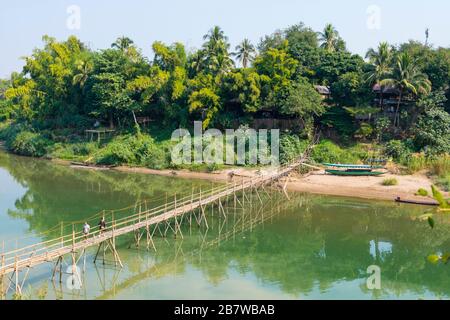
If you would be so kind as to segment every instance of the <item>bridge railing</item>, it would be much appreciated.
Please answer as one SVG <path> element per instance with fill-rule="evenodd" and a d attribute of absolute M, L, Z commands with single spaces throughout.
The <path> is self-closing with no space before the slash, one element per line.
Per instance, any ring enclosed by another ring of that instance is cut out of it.
<path fill-rule="evenodd" d="M 90 245 L 88 240 L 105 233 L 136 225 L 157 216 L 162 215 L 175 209 L 195 204 L 207 204 L 230 194 L 244 190 L 250 187 L 255 187 L 278 179 L 284 175 L 288 174 L 292 169 L 304 160 L 308 154 L 310 147 L 308 147 L 304 154 L 296 161 L 287 165 L 280 167 L 274 172 L 269 175 L 246 179 L 242 179 L 241 183 L 229 183 L 218 186 L 202 192 L 202 191 L 185 195 L 177 199 L 175 195 L 173 200 L 152 208 L 148 209 L 145 201 L 138 203 L 128 208 L 134 207 L 134 213 L 139 206 L 139 212 L 133 214 L 124 216 L 119 218 L 115 216 L 116 211 L 112 210 L 108 211 L 103 211 L 103 216 L 108 215 L 110 220 L 106 222 L 106 227 L 101 231 L 98 225 L 91 228 L 88 237 L 83 233 L 81 225 L 72 223 L 72 232 L 58 237 L 5 252 L 0 254 L 0 272 L 5 269 L 15 265 L 18 261 L 29 260 L 34 256 L 47 255 L 51 252 L 69 247 L 74 247 L 82 242 L 86 242 L 86 247 Z M 165 220 L 173 218 L 169 216 Z M 189 207 L 185 210 L 189 212 Z"/>
<path fill-rule="evenodd" d="M 200 201 L 202 198 L 222 192 L 231 186 L 226 184 L 207 190 L 189 194 L 179 198 L 174 197 L 174 200 L 149 209 L 145 208 L 146 202 L 141 202 L 133 207 L 140 207 L 144 206 L 144 210 L 140 209 L 139 212 L 116 219 L 114 216 L 115 211 L 112 210 L 106 214 L 112 219 L 106 222 L 106 228 L 101 231 L 98 225 L 91 228 L 88 237 L 88 239 L 103 233 L 138 223 L 147 220 L 152 217 L 191 203 Z M 0 270 L 6 267 L 12 266 L 15 262 L 42 254 L 46 254 L 64 247 L 73 246 L 82 241 L 86 241 L 86 237 L 83 231 L 75 231 L 75 224 L 72 224 L 73 232 L 56 238 L 55 238 L 19 248 L 6 252 L 0 253 Z M 77 225 L 78 228 L 83 225 Z"/>

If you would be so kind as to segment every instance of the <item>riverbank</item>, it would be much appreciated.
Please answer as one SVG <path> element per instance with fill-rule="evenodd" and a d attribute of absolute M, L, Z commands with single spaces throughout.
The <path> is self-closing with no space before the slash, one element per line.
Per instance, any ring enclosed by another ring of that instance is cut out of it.
<path fill-rule="evenodd" d="M 286 184 L 287 189 L 291 191 L 302 192 L 325 195 L 362 198 L 363 199 L 393 201 L 397 196 L 406 199 L 422 201 L 428 199 L 414 194 L 421 188 L 426 189 L 431 195 L 431 186 L 433 182 L 425 173 L 424 171 L 410 175 L 403 175 L 388 173 L 380 177 L 358 177 L 336 176 L 328 175 L 323 171 L 314 171 L 305 176 L 295 175 L 290 177 Z M 58 159 L 52 159 L 51 162 L 61 165 L 70 166 L 77 169 L 84 170 L 111 170 L 123 172 L 155 175 L 176 177 L 186 179 L 199 179 L 220 182 L 238 182 L 243 178 L 251 178 L 263 174 L 267 174 L 269 170 L 242 168 L 233 168 L 210 172 L 204 172 L 192 171 L 185 169 L 181 170 L 163 169 L 164 170 L 151 169 L 143 167 L 119 166 L 108 168 L 93 165 L 87 166 L 73 165 L 71 161 Z M 383 179 L 394 178 L 399 182 L 394 186 L 382 186 Z M 449 197 L 448 191 L 444 196 Z"/>
<path fill-rule="evenodd" d="M 423 173 L 418 173 L 411 175 L 398 175 L 389 173 L 379 177 L 345 177 L 328 175 L 323 171 L 315 171 L 305 176 L 295 175 L 289 178 L 286 185 L 288 190 L 316 194 L 351 197 L 376 200 L 394 200 L 397 196 L 403 199 L 418 200 L 423 200 L 427 198 L 414 195 L 421 187 L 431 193 L 432 180 Z M 171 176 L 189 179 L 201 179 L 213 181 L 239 181 L 243 178 L 249 178 L 268 173 L 268 171 L 261 170 L 241 169 L 233 169 L 223 170 L 211 173 L 199 172 L 194 172 L 186 170 L 156 170 L 144 168 L 138 168 L 123 166 L 119 166 L 111 169 L 123 172 L 130 172 L 142 174 L 150 174 L 166 176 Z M 399 182 L 394 186 L 382 186 L 383 179 L 394 178 Z M 444 194 L 448 197 L 448 192 Z"/>

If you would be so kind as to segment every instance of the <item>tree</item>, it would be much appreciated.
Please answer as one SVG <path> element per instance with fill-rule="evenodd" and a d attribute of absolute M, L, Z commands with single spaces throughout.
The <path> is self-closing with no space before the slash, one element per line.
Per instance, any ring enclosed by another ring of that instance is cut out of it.
<path fill-rule="evenodd" d="M 337 81 L 333 82 L 330 87 L 333 101 L 339 106 L 344 107 L 349 107 L 364 108 L 370 106 L 372 101 L 372 90 L 367 84 L 364 78 L 364 74 L 361 72 L 348 72 L 343 74 L 338 77 Z"/>
<path fill-rule="evenodd" d="M 219 26 L 215 26 L 203 37 L 206 41 L 203 45 L 203 51 L 202 57 L 204 58 L 201 64 L 203 69 L 214 74 L 222 74 L 228 72 L 234 65 L 233 61 L 230 57 L 228 50 L 230 46 L 228 40 L 223 31 Z"/>
<path fill-rule="evenodd" d="M 281 86 L 286 83 L 293 78 L 297 71 L 299 64 L 296 60 L 292 58 L 286 50 L 287 43 L 285 43 L 285 48 L 276 49 L 274 48 L 269 49 L 269 50 L 256 58 L 254 62 L 254 67 L 257 72 L 261 75 L 267 76 L 271 86 L 271 89 L 276 90 Z"/>
<path fill-rule="evenodd" d="M 119 37 L 115 42 L 111 44 L 111 48 L 114 48 L 119 50 L 125 53 L 129 48 L 133 46 L 134 42 L 130 38 L 123 36 L 121 37 Z"/>
<path fill-rule="evenodd" d="M 81 92 L 73 87 L 73 77 L 76 72 L 76 62 L 91 54 L 81 42 L 76 37 L 72 36 L 65 41 L 59 42 L 51 37 L 43 36 L 44 48 L 34 50 L 33 54 L 25 58 L 25 65 L 22 72 L 14 82 L 12 86 L 5 93 L 8 99 L 12 100 L 21 114 L 26 118 L 40 121 L 42 125 L 49 127 L 64 125 L 68 125 L 72 120 L 74 114 L 81 113 L 79 102 L 81 101 L 80 96 Z"/>
<path fill-rule="evenodd" d="M 319 40 L 322 42 L 321 47 L 322 48 L 329 52 L 333 52 L 345 48 L 345 45 L 343 41 L 339 36 L 339 34 L 335 28 L 332 24 L 327 24 L 324 29 L 323 32 L 319 32 L 318 34 L 319 36 Z"/>
<path fill-rule="evenodd" d="M 209 126 L 217 113 L 222 106 L 222 104 L 219 92 L 220 76 L 203 73 L 199 73 L 195 78 L 189 80 L 188 84 L 190 91 L 188 98 L 189 111 L 192 115 L 196 113 L 201 115 L 201 119 L 203 122 L 203 127 L 205 128 Z"/>
<path fill-rule="evenodd" d="M 351 72 L 355 72 L 361 74 L 364 72 L 366 65 L 363 59 L 358 55 L 353 55 L 350 53 L 345 51 L 329 52 L 322 50 L 320 51 L 317 64 L 312 66 L 313 74 L 311 78 L 324 85 L 330 85 L 337 81 L 341 75 Z"/>
<path fill-rule="evenodd" d="M 418 70 L 417 66 L 408 53 L 399 53 L 396 64 L 390 77 L 381 81 L 381 85 L 390 85 L 396 88 L 399 92 L 397 106 L 394 121 L 394 126 L 399 126 L 399 109 L 405 94 L 409 92 L 416 96 L 420 94 L 428 94 L 431 90 L 431 84 L 426 75 Z"/>
<path fill-rule="evenodd" d="M 91 61 L 80 60 L 76 63 L 77 67 L 76 68 L 78 73 L 76 73 L 73 77 L 73 81 L 72 81 L 74 85 L 78 85 L 83 89 L 89 77 L 93 70 L 93 65 Z"/>
<path fill-rule="evenodd" d="M 245 113 L 252 113 L 257 111 L 260 105 L 261 87 L 261 77 L 258 73 L 251 69 L 240 69 L 226 74 L 222 79 L 222 93 L 227 103 L 239 103 L 241 110 Z"/>
<path fill-rule="evenodd" d="M 414 135 L 414 144 L 417 148 L 426 149 L 430 153 L 446 153 L 450 152 L 450 115 L 444 109 L 446 98 L 442 91 L 436 91 L 420 99 L 417 106 L 422 113 L 414 123 L 412 131 Z"/>
<path fill-rule="evenodd" d="M 187 59 L 186 52 L 183 44 L 179 43 L 172 44 L 170 47 L 161 42 L 157 41 L 153 43 L 152 48 L 154 52 L 154 58 L 153 63 L 158 66 L 163 70 L 170 71 L 174 71 L 176 67 L 186 68 Z"/>
<path fill-rule="evenodd" d="M 134 63 L 130 60 L 120 51 L 111 49 L 107 49 L 96 55 L 94 60 L 95 68 L 94 73 L 89 83 L 87 102 L 92 106 L 91 115 L 98 116 L 107 116 L 110 127 L 114 127 L 114 120 L 123 112 L 130 114 L 136 107 L 135 102 L 137 101 L 133 100 L 127 87 L 128 82 L 135 78 L 136 69 L 134 67 Z"/>
<path fill-rule="evenodd" d="M 305 79 L 301 79 L 300 81 L 294 82 L 287 86 L 282 91 L 280 99 L 278 102 L 282 114 L 296 116 L 302 123 L 304 128 L 308 130 L 312 124 L 314 116 L 320 116 L 325 112 L 325 108 L 323 105 L 321 97 L 310 83 Z"/>
<path fill-rule="evenodd" d="M 248 39 L 244 39 L 235 49 L 237 51 L 231 55 L 233 55 L 237 58 L 244 68 L 247 68 L 248 64 L 253 61 L 256 52 L 255 48 Z"/>
<path fill-rule="evenodd" d="M 382 109 L 383 103 L 383 93 L 384 87 L 381 82 L 391 71 L 391 64 L 393 55 L 392 48 L 387 42 L 381 42 L 379 45 L 377 50 L 369 49 L 366 55 L 372 65 L 372 70 L 368 74 L 367 80 L 371 84 L 377 84 L 380 90 L 379 97 L 379 103 L 380 109 Z"/>
<path fill-rule="evenodd" d="M 209 88 L 202 88 L 201 90 L 195 91 L 190 95 L 189 100 L 189 111 L 192 112 L 199 110 L 202 112 L 203 128 L 207 128 L 215 115 L 219 109 L 220 103 L 220 97 L 214 92 Z"/>

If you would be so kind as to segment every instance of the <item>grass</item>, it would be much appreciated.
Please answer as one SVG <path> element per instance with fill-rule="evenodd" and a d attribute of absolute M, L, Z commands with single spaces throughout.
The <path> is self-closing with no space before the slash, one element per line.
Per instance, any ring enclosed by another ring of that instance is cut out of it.
<path fill-rule="evenodd" d="M 386 178 L 388 179 L 384 179 L 382 183 L 383 186 L 393 186 L 398 185 L 398 180 L 395 178 Z"/>
<path fill-rule="evenodd" d="M 402 161 L 402 163 L 406 168 L 406 173 L 411 174 L 423 170 L 428 170 L 432 178 L 439 187 L 446 191 L 450 191 L 450 155 L 446 154 L 435 157 L 428 158 L 423 154 L 414 154 L 406 160 Z"/>
<path fill-rule="evenodd" d="M 428 191 L 422 188 L 420 188 L 416 193 L 415 195 L 419 196 L 423 196 L 424 197 L 428 196 Z"/>

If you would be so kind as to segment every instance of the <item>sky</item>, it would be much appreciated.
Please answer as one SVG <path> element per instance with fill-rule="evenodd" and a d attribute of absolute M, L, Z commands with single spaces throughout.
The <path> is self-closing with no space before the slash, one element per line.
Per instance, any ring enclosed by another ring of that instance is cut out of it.
<path fill-rule="evenodd" d="M 100 0 L 0 0 L 0 77 L 7 78 L 12 71 L 20 71 L 23 64 L 21 57 L 31 55 L 33 48 L 42 47 L 42 36 L 46 34 L 63 41 L 70 35 L 75 35 L 95 50 L 109 47 L 117 37 L 124 35 L 133 39 L 136 45 L 143 50 L 144 55 L 151 57 L 151 43 L 158 40 L 168 43 L 182 42 L 189 48 L 199 48 L 203 40 L 202 36 L 214 25 L 218 25 L 225 31 L 233 48 L 244 38 L 248 38 L 255 44 L 265 35 L 302 21 L 316 31 L 322 30 L 326 23 L 332 23 L 347 43 L 347 48 L 352 52 L 364 55 L 368 48 L 377 46 L 380 41 L 388 41 L 395 44 L 411 39 L 425 41 L 425 29 L 430 28 L 430 43 L 436 46 L 450 47 L 448 11 L 450 13 L 450 1 L 440 0 L 280 0 Z"/>

